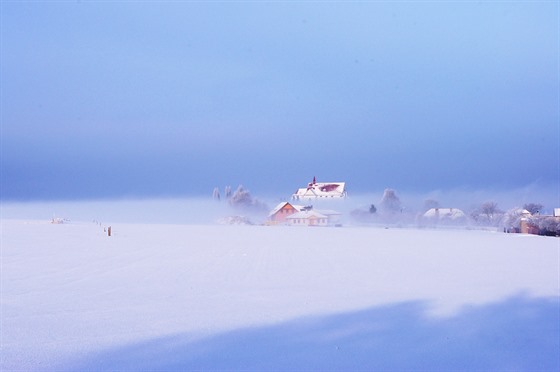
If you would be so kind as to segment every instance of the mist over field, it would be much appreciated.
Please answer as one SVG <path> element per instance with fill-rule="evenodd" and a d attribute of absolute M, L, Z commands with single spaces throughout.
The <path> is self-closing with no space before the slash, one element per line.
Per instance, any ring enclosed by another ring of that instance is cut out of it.
<path fill-rule="evenodd" d="M 261 195 L 254 193 L 247 187 L 252 198 L 262 204 L 262 208 L 256 210 L 252 209 L 236 208 L 224 196 L 219 200 L 213 200 L 210 189 L 207 196 L 199 197 L 128 199 L 119 198 L 113 199 L 32 201 L 25 202 L 17 201 L 2 201 L 1 218 L 49 220 L 54 217 L 67 219 L 73 221 L 91 221 L 141 223 L 215 224 L 223 217 L 235 215 L 247 215 L 253 223 L 259 224 L 265 222 L 269 213 L 278 203 L 286 201 L 301 205 L 311 205 L 318 209 L 322 208 L 335 210 L 342 213 L 344 223 L 354 223 L 350 217 L 351 212 L 357 210 L 368 210 L 372 204 L 379 207 L 384 191 L 356 194 L 349 192 L 347 199 L 330 201 L 318 200 L 292 201 L 289 192 L 270 197 L 270 192 L 265 192 Z M 536 203 L 543 205 L 542 214 L 552 214 L 552 210 L 560 205 L 559 187 L 543 187 L 533 184 L 522 188 L 504 191 L 476 190 L 465 188 L 446 191 L 438 190 L 427 193 L 395 192 L 401 203 L 403 213 L 414 215 L 423 214 L 428 209 L 426 201 L 435 201 L 443 208 L 458 208 L 469 214 L 484 202 L 493 201 L 503 211 L 521 207 L 525 204 Z M 351 191 L 353 185 L 347 185 Z"/>

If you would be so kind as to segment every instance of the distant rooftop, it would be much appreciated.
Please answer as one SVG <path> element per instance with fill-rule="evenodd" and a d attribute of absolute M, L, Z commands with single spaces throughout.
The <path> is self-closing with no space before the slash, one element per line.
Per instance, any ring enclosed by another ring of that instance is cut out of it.
<path fill-rule="evenodd" d="M 310 182 L 306 188 L 299 188 L 292 196 L 293 200 L 309 199 L 326 198 L 345 198 L 347 194 L 345 188 L 345 182 L 317 182 L 315 176 L 312 182 Z"/>

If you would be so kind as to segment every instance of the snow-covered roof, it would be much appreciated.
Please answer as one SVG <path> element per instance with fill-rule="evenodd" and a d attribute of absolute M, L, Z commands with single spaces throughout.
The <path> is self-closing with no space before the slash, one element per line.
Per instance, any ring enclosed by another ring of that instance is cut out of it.
<path fill-rule="evenodd" d="M 269 217 L 273 216 L 285 206 L 288 204 L 298 211 L 301 211 L 304 207 L 304 206 L 292 204 L 288 202 L 281 202 L 269 213 Z"/>
<path fill-rule="evenodd" d="M 306 210 L 308 211 L 303 211 L 295 213 L 287 217 L 287 219 L 308 219 L 313 217 L 314 218 L 327 218 L 329 217 L 315 210 Z"/>
<path fill-rule="evenodd" d="M 315 210 L 318 212 L 324 215 L 329 216 L 337 215 L 341 215 L 341 213 L 337 211 L 333 210 L 326 210 L 322 209 L 320 210 Z"/>
<path fill-rule="evenodd" d="M 465 217 L 465 213 L 461 210 L 457 208 L 433 208 L 424 213 L 424 217 L 434 217 L 454 219 Z"/>
<path fill-rule="evenodd" d="M 531 217 L 532 215 L 528 210 L 521 208 L 515 208 L 506 212 L 506 215 L 510 216 L 527 217 Z"/>
<path fill-rule="evenodd" d="M 520 208 L 515 210 L 514 209 L 513 214 L 515 214 L 525 216 L 527 217 L 533 215 L 529 211 L 525 209 Z"/>
<path fill-rule="evenodd" d="M 269 214 L 269 216 L 271 216 L 275 214 L 280 210 L 287 204 L 290 204 L 287 202 L 280 202 Z"/>
<path fill-rule="evenodd" d="M 308 184 L 307 188 L 299 188 L 292 196 L 293 199 L 303 199 L 326 198 L 341 198 L 346 197 L 345 182 L 330 182 L 322 183 L 316 182 L 315 177 L 312 182 Z"/>

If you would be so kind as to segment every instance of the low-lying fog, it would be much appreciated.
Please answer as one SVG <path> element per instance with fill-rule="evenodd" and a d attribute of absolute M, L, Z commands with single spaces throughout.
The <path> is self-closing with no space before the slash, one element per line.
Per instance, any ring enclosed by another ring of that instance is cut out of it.
<path fill-rule="evenodd" d="M 248 189 L 253 203 L 259 206 L 254 208 L 241 208 L 233 206 L 231 202 L 223 196 L 220 200 L 213 199 L 211 193 L 206 197 L 132 199 L 25 202 L 2 202 L 1 215 L 3 219 L 30 219 L 49 220 L 54 217 L 74 221 L 95 221 L 111 223 L 119 222 L 142 223 L 207 224 L 214 224 L 221 218 L 235 215 L 246 216 L 254 223 L 259 224 L 265 221 L 269 212 L 280 202 L 287 201 L 301 205 L 312 205 L 317 209 L 332 209 L 342 213 L 344 223 L 351 223 L 350 215 L 352 211 L 360 210 L 366 211 L 373 205 L 379 208 L 384 194 L 384 190 L 368 193 L 354 194 L 349 191 L 348 198 L 341 200 L 314 200 L 292 201 L 289 195 L 281 196 L 266 196 L 262 197 Z M 496 191 L 463 189 L 449 190 L 436 190 L 426 193 L 394 192 L 400 203 L 401 213 L 411 216 L 419 215 L 429 209 L 429 205 L 435 203 L 442 208 L 460 208 L 467 214 L 489 201 L 495 202 L 500 210 L 505 211 L 523 206 L 528 203 L 537 203 L 543 206 L 542 214 L 551 214 L 553 209 L 560 206 L 559 187 L 538 187 L 529 185 L 515 190 Z"/>

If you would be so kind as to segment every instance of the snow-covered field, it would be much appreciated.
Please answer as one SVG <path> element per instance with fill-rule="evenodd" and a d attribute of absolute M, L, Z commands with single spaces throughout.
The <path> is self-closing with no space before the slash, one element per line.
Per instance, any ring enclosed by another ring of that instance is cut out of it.
<path fill-rule="evenodd" d="M 368 227 L 315 228 L 178 224 L 112 223 L 112 236 L 108 238 L 103 226 L 91 221 L 50 224 L 48 219 L 7 219 L 5 213 L 1 225 L 1 370 L 181 370 L 204 369 L 281 370 L 406 370 L 560 370 L 560 239 L 474 230 L 432 230 Z"/>

